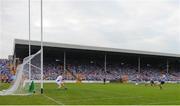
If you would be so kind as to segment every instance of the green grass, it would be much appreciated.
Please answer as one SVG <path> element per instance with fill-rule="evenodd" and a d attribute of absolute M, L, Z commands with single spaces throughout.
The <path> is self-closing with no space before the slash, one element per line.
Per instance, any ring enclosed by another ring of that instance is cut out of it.
<path fill-rule="evenodd" d="M 20 104 L 27 105 L 25 104 L 32 105 L 37 105 L 41 104 L 46 105 L 54 105 L 61 104 L 70 105 L 74 104 L 83 105 L 106 105 L 104 104 L 111 105 L 170 105 L 168 104 L 175 105 L 180 105 L 180 85 L 178 84 L 165 84 L 163 90 L 160 90 L 159 87 L 154 87 L 141 85 L 127 84 L 109 84 L 105 85 L 99 84 L 66 84 L 68 90 L 58 89 L 56 84 L 45 84 L 44 87 L 44 95 L 38 94 L 39 95 L 21 96 L 0 96 L 0 104 L 3 105 L 7 104 L 9 105 L 13 104 L 20 105 Z M 3 89 L 9 85 L 3 85 L 4 87 L 1 86 L 0 89 Z"/>
<path fill-rule="evenodd" d="M 6 83 L 1 83 L 0 81 L 0 90 L 4 90 L 8 88 L 9 88 L 10 84 Z"/>

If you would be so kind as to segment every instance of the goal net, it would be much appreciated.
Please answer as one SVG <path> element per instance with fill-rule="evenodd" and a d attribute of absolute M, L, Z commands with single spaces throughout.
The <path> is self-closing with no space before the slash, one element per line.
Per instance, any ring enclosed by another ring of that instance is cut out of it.
<path fill-rule="evenodd" d="M 41 75 L 41 50 L 36 53 L 23 59 L 23 60 L 22 64 L 18 65 L 17 69 L 16 74 L 14 77 L 14 79 L 9 89 L 1 91 L 0 94 L 1 95 L 29 95 L 33 93 L 40 93 L 40 89 Z"/>

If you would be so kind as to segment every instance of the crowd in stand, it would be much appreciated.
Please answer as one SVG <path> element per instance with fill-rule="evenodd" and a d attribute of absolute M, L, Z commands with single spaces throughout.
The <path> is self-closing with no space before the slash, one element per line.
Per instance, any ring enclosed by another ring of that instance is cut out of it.
<path fill-rule="evenodd" d="M 168 75 L 166 69 L 160 69 L 157 67 L 152 66 L 148 64 L 144 66 L 141 66 L 141 69 L 139 73 L 137 66 L 131 64 L 127 64 L 121 63 L 119 64 L 107 65 L 106 73 L 103 65 L 91 64 L 67 64 L 67 66 L 66 68 L 68 71 L 64 71 L 64 69 L 63 65 L 53 64 L 48 64 L 44 65 L 44 75 L 45 79 L 50 80 L 54 80 L 60 74 L 65 72 L 64 77 L 64 79 L 69 80 L 73 80 L 75 79 L 72 74 L 81 76 L 82 80 L 103 80 L 103 78 L 106 78 L 108 80 L 115 80 L 119 79 L 123 76 L 125 75 L 129 77 L 127 78 L 132 81 L 138 81 L 136 80 L 143 81 L 156 80 L 158 81 L 162 75 L 162 74 L 167 76 L 167 79 L 165 80 L 174 81 L 180 81 L 180 69 L 170 69 Z M 70 71 L 73 73 L 71 73 L 67 72 Z"/>
<path fill-rule="evenodd" d="M 180 81 L 180 69 L 175 68 L 174 70 L 173 68 L 172 73 L 170 70 L 169 74 L 169 78 L 168 76 L 169 80 L 174 81 Z"/>
<path fill-rule="evenodd" d="M 49 64 L 45 63 L 43 69 L 44 67 L 44 78 L 48 80 L 55 80 L 57 77 L 58 76 L 62 73 L 64 69 L 63 68 L 61 65 L 55 64 Z"/>
<path fill-rule="evenodd" d="M 44 65 L 44 79 L 49 80 L 54 80 L 56 79 L 58 75 L 63 74 L 64 79 L 67 80 L 74 80 L 77 78 L 73 77 L 78 75 L 80 76 L 82 80 L 102 80 L 105 78 L 108 80 L 117 80 L 121 78 L 125 75 L 128 76 L 128 80 L 135 81 L 148 81 L 153 79 L 154 80 L 159 80 L 160 76 L 163 74 L 165 74 L 167 76 L 167 80 L 172 81 L 180 81 L 180 68 L 172 68 L 170 69 L 168 75 L 166 72 L 166 67 L 165 69 L 161 69 L 158 67 L 154 66 L 150 64 L 146 64 L 141 66 L 141 70 L 139 71 L 137 67 L 137 64 L 135 65 L 131 63 L 119 63 L 107 64 L 106 69 L 106 71 L 105 71 L 103 63 L 97 63 L 91 62 L 87 63 L 85 62 L 76 64 L 72 62 L 73 63 L 69 63 L 66 65 L 66 69 L 64 72 L 64 67 L 62 63 L 50 62 L 45 62 Z M 10 72 L 8 65 L 9 64 L 8 60 L 2 59 L 0 59 L 0 78 L 1 82 L 9 82 L 11 79 L 12 75 Z M 34 78 L 35 79 L 40 78 L 39 74 L 34 73 L 36 75 L 32 75 L 32 78 L 33 79 Z M 32 74 L 35 72 L 35 68 L 32 68 Z M 40 73 L 40 71 L 36 70 L 37 71 Z"/>
<path fill-rule="evenodd" d="M 6 59 L 0 59 L 0 80 L 3 84 L 3 82 L 6 83 L 10 82 L 11 76 L 11 74 L 9 68 L 9 61 Z"/>

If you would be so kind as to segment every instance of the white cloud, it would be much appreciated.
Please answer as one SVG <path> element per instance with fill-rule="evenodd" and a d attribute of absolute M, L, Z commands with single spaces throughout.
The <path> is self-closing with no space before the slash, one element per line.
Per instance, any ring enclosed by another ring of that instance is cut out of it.
<path fill-rule="evenodd" d="M 180 53 L 180 0 L 113 0 L 48 0 L 44 0 L 44 37 L 46 41 L 54 42 L 58 42 L 78 44 L 86 45 L 111 47 L 143 50 L 173 53 Z M 1 34 L 0 45 L 0 53 L 1 51 L 0 57 L 7 57 L 7 54 L 12 54 L 13 40 L 15 38 L 19 38 L 28 39 L 28 14 L 27 1 L 23 0 L 0 0 L 3 1 L 3 9 L 1 8 L 0 12 L 0 16 L 3 21 L 3 25 L 1 22 L 0 28 L 3 29 L 3 34 Z M 31 13 L 31 29 L 32 39 L 36 40 L 40 40 L 40 2 L 37 0 L 32 0 Z M 7 48 L 3 48 L 5 44 Z M 12 42 L 8 44 L 5 42 Z"/>

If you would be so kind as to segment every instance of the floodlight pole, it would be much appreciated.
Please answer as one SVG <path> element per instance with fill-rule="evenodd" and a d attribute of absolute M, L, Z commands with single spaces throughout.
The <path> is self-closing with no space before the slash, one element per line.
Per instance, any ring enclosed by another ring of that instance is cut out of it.
<path fill-rule="evenodd" d="M 138 72 L 140 75 L 141 69 L 141 59 L 139 55 L 138 60 Z"/>
<path fill-rule="evenodd" d="M 30 16 L 30 11 L 31 13 L 30 8 L 30 0 L 28 0 L 28 11 L 29 15 L 28 13 L 29 17 L 28 16 L 29 20 L 29 31 L 28 29 L 29 33 L 28 31 L 29 37 L 29 59 L 31 55 L 31 32 L 30 21 L 31 23 Z M 31 82 L 31 58 L 29 61 L 29 78 L 30 82 L 29 85 Z"/>
<path fill-rule="evenodd" d="M 41 94 L 43 94 L 43 0 L 41 0 Z"/>
<path fill-rule="evenodd" d="M 167 58 L 167 68 L 166 66 L 167 70 L 167 74 L 169 74 L 169 60 Z"/>

